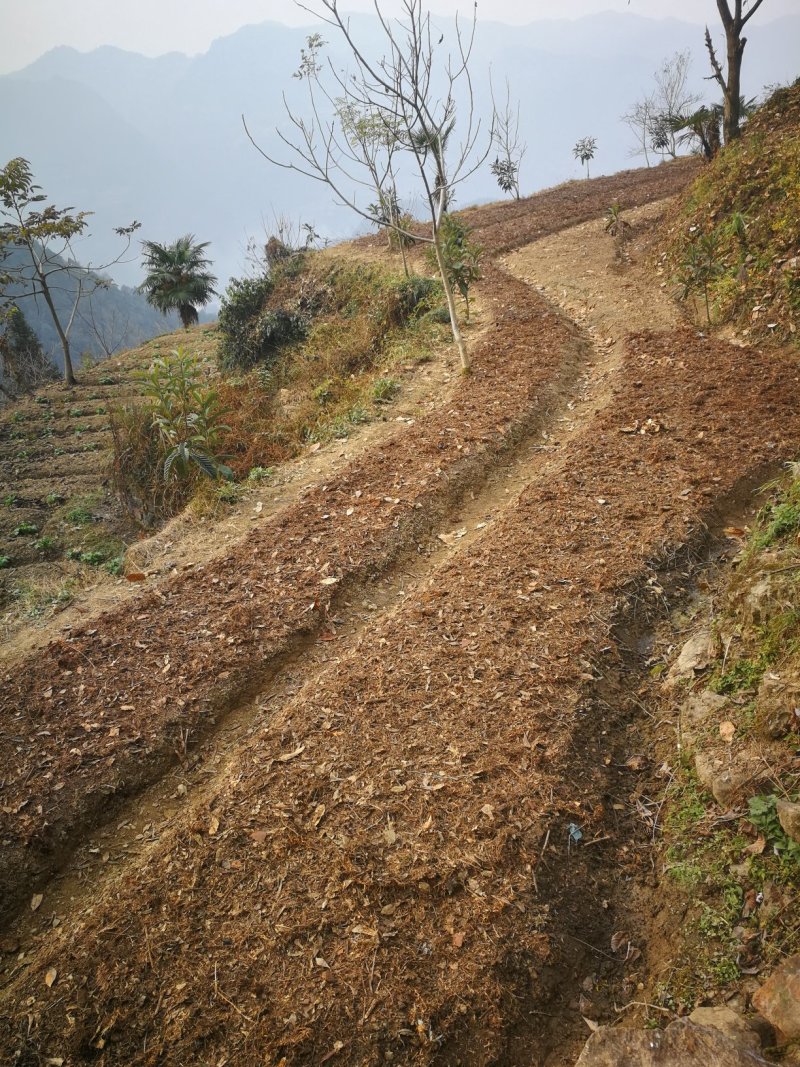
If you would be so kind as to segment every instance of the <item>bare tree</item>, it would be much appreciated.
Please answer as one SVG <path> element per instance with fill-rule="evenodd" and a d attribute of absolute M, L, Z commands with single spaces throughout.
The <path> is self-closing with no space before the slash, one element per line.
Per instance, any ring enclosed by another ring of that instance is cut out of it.
<path fill-rule="evenodd" d="M 527 145 L 520 137 L 520 108 L 518 103 L 516 109 L 512 106 L 509 82 L 506 80 L 506 92 L 504 104 L 499 108 L 492 88 L 493 116 L 493 143 L 498 153 L 490 168 L 503 192 L 512 194 L 515 199 L 520 199 L 519 173 L 522 160 L 527 150 Z"/>
<path fill-rule="evenodd" d="M 637 101 L 632 110 L 621 117 L 637 138 L 637 146 L 633 154 L 644 154 L 648 167 L 650 163 L 649 155 L 651 151 L 676 157 L 680 141 L 674 128 L 677 119 L 693 112 L 701 97 L 688 89 L 689 74 L 691 65 L 691 54 L 688 50 L 676 53 L 665 60 L 654 75 L 655 88 L 650 94 Z"/>
<path fill-rule="evenodd" d="M 305 8 L 340 34 L 356 67 L 350 74 L 338 73 L 329 62 L 324 72 L 335 88 L 321 91 L 321 69 L 316 55 L 310 58 L 311 77 L 304 71 L 309 88 L 311 116 L 308 120 L 294 113 L 284 97 L 284 104 L 294 130 L 291 137 L 278 130 L 278 136 L 291 153 L 289 161 L 276 159 L 262 149 L 246 130 L 256 149 L 271 162 L 327 184 L 340 202 L 372 222 L 377 221 L 374 207 L 364 202 L 365 191 L 375 190 L 374 176 L 365 164 L 360 144 L 354 145 L 338 119 L 344 107 L 386 131 L 380 140 L 382 152 L 390 141 L 394 151 L 410 159 L 422 190 L 431 229 L 426 234 L 410 233 L 397 217 L 384 220 L 401 237 L 412 237 L 432 244 L 449 312 L 452 331 L 464 371 L 469 370 L 469 357 L 458 323 L 456 306 L 443 257 L 439 233 L 442 220 L 458 186 L 482 164 L 491 149 L 491 131 L 485 151 L 476 151 L 482 123 L 476 119 L 469 64 L 476 26 L 474 15 L 469 31 L 463 33 L 456 19 L 454 53 L 442 49 L 444 34 L 437 38 L 431 25 L 430 13 L 422 8 L 422 0 L 401 0 L 402 17 L 391 22 L 382 12 L 378 0 L 374 2 L 385 54 L 373 60 L 356 40 L 348 19 L 340 11 L 339 0 L 319 0 L 318 9 Z M 325 102 L 333 107 L 333 115 L 323 110 Z M 384 155 L 381 165 L 383 174 L 387 171 Z M 459 119 L 459 138 L 454 137 Z"/>
<path fill-rule="evenodd" d="M 91 331 L 101 349 L 105 358 L 109 358 L 119 351 L 129 342 L 130 332 L 130 315 L 121 313 L 116 309 L 111 309 L 110 314 L 101 316 L 96 313 L 92 294 L 88 295 L 84 309 L 78 311 L 78 317 L 87 329 Z"/>
<path fill-rule="evenodd" d="M 631 110 L 622 116 L 622 121 L 626 123 L 636 138 L 636 146 L 629 152 L 633 156 L 644 155 L 647 167 L 651 166 L 649 153 L 652 149 L 652 134 L 656 113 L 654 98 L 652 94 L 637 101 Z"/>
<path fill-rule="evenodd" d="M 672 125 L 675 119 L 692 111 L 701 99 L 700 95 L 691 92 L 688 87 L 689 74 L 691 66 L 691 51 L 677 51 L 672 57 L 665 60 L 654 76 L 655 84 L 653 99 L 655 113 L 651 127 L 651 145 L 657 150 L 664 150 L 674 159 L 677 155 L 678 144 Z"/>
<path fill-rule="evenodd" d="M 726 46 L 727 72 L 724 72 L 717 56 L 708 26 L 705 31 L 705 40 L 713 73 L 713 79 L 717 81 L 723 91 L 723 131 L 726 144 L 738 137 L 740 131 L 741 111 L 741 65 L 747 38 L 742 36 L 743 29 L 765 0 L 734 0 L 732 11 L 728 0 L 717 0 L 717 5 L 725 32 Z"/>

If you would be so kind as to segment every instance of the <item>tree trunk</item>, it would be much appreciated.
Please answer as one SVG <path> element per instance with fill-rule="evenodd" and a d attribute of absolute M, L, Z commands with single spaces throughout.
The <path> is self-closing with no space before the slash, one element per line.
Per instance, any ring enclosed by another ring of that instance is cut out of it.
<path fill-rule="evenodd" d="M 438 228 L 435 228 L 433 238 L 434 248 L 441 279 L 445 293 L 450 319 L 453 338 L 458 348 L 462 369 L 466 374 L 470 369 L 470 359 L 457 320 L 457 311 L 452 289 L 445 267 L 439 239 Z"/>
<path fill-rule="evenodd" d="M 47 281 L 43 274 L 39 274 L 39 280 L 42 290 L 42 294 L 49 310 L 61 345 L 64 358 L 64 379 L 66 385 L 73 386 L 77 384 L 72 363 L 70 346 L 67 334 L 64 330 L 53 302 Z"/>
<path fill-rule="evenodd" d="M 737 138 L 740 132 L 741 72 L 742 58 L 747 39 L 741 37 L 741 29 L 734 24 L 727 34 L 727 81 L 724 93 L 724 140 L 726 144 Z"/>

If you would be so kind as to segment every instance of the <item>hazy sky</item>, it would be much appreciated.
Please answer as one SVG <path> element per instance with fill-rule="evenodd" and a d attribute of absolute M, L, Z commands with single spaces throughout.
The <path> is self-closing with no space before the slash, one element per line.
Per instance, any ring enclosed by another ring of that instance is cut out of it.
<path fill-rule="evenodd" d="M 84 52 L 106 43 L 151 56 L 174 50 L 191 54 L 205 51 L 214 38 L 233 32 L 242 25 L 272 19 L 286 23 L 303 24 L 314 20 L 290 0 L 83 0 L 0 0 L 0 73 L 17 70 L 57 45 L 70 45 Z M 478 0 L 478 18 L 523 23 L 542 18 L 575 17 L 606 10 L 633 11 L 653 18 L 675 17 L 714 25 L 718 20 L 715 0 Z M 800 0 L 768 0 L 755 17 L 762 20 L 799 12 Z M 437 12 L 471 11 L 471 3 L 460 0 L 429 0 L 430 9 Z M 372 10 L 371 0 L 347 0 L 341 5 L 348 10 Z M 389 13 L 398 6 L 399 0 L 381 0 L 381 9 Z"/>

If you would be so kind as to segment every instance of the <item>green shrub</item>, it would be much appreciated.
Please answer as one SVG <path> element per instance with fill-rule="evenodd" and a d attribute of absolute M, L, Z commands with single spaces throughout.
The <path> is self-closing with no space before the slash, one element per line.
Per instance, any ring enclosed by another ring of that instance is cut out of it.
<path fill-rule="evenodd" d="M 29 536 L 34 536 L 39 532 L 38 527 L 33 523 L 25 521 L 21 523 L 14 529 L 14 537 Z"/>
<path fill-rule="evenodd" d="M 0 555 L 0 569 L 8 569 L 12 567 L 13 563 L 12 558 L 6 555 Z"/>
<path fill-rule="evenodd" d="M 439 238 L 444 267 L 452 287 L 458 290 L 464 300 L 467 320 L 470 313 L 469 292 L 473 283 L 481 278 L 479 261 L 483 252 L 483 248 L 470 240 L 471 229 L 455 216 L 448 214 L 443 217 L 439 230 Z M 430 246 L 427 253 L 430 268 L 438 270 L 435 250 Z"/>
<path fill-rule="evenodd" d="M 176 513 L 188 500 L 201 474 L 213 479 L 230 478 L 233 472 L 222 462 L 221 440 L 229 428 L 223 421 L 226 412 L 216 391 L 203 381 L 197 361 L 178 349 L 169 360 L 155 360 L 145 379 L 146 402 L 122 406 L 110 412 L 114 458 L 112 472 L 116 491 L 127 511 L 146 527 L 158 519 Z"/>

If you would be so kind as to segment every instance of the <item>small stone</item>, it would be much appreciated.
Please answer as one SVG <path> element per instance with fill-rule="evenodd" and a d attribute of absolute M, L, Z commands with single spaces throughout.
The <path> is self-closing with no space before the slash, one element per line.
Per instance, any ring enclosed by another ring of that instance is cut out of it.
<path fill-rule="evenodd" d="M 778 817 L 781 825 L 786 835 L 795 842 L 800 843 L 800 804 L 791 802 L 784 800 L 778 800 L 776 808 Z"/>
<path fill-rule="evenodd" d="M 795 724 L 794 708 L 800 703 L 800 688 L 794 679 L 788 679 L 778 674 L 768 673 L 763 677 L 759 687 L 756 699 L 755 728 L 758 735 L 762 740 L 778 740 L 786 736 Z"/>
<path fill-rule="evenodd" d="M 724 808 L 729 807 L 745 784 L 751 783 L 753 779 L 752 768 L 748 765 L 739 767 L 735 764 L 730 765 L 720 764 L 707 754 L 699 751 L 695 756 L 695 767 L 697 775 L 702 785 L 711 793 L 718 804 Z"/>
<path fill-rule="evenodd" d="M 711 660 L 711 636 L 709 630 L 700 630 L 691 638 L 684 645 L 677 659 L 670 669 L 663 686 L 667 690 L 672 689 L 682 681 L 691 680 L 695 677 L 696 673 L 706 668 Z"/>
<path fill-rule="evenodd" d="M 757 1010 L 789 1041 L 800 1039 L 800 954 L 796 954 L 783 962 L 772 974 L 766 982 L 753 997 L 753 1002 Z"/>
<path fill-rule="evenodd" d="M 688 727 L 699 727 L 711 721 L 715 721 L 720 717 L 721 709 L 728 703 L 727 698 L 708 690 L 704 690 L 699 693 L 690 695 L 683 705 L 683 714 Z"/>

